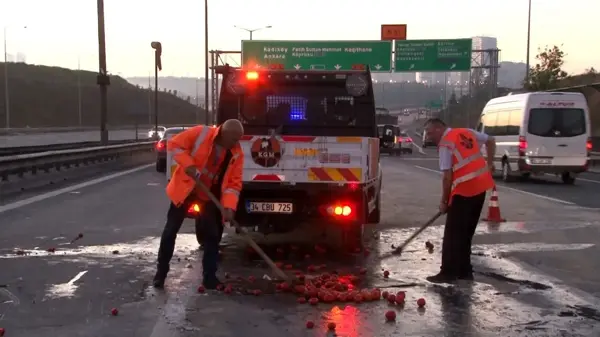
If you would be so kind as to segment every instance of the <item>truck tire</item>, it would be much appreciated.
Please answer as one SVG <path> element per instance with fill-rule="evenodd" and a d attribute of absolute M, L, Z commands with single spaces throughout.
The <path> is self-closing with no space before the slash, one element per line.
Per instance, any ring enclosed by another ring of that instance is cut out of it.
<path fill-rule="evenodd" d="M 367 217 L 367 223 L 370 224 L 377 224 L 380 222 L 381 212 L 381 203 L 380 201 L 381 197 L 379 192 L 375 203 L 376 204 L 375 208 Z M 368 211 L 368 202 L 366 202 L 366 208 Z"/>

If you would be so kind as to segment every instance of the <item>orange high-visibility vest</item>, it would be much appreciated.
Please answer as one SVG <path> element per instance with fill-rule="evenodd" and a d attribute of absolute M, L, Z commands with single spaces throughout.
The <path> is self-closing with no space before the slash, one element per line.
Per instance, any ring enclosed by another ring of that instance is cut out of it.
<path fill-rule="evenodd" d="M 207 188 L 210 189 L 218 169 L 219 165 L 207 165 L 209 159 L 214 148 L 214 140 L 220 128 L 209 127 L 200 125 L 186 130 L 169 139 L 166 150 L 172 152 L 174 161 L 178 164 L 166 188 L 167 195 L 176 206 L 181 206 L 194 190 L 196 185 L 195 181 L 185 173 L 185 168 L 192 166 L 197 167 L 197 175 Z M 232 156 L 224 176 L 221 188 L 221 202 L 224 208 L 236 210 L 242 186 L 243 172 L 243 162 L 244 158 L 242 149 L 238 142 L 232 150 Z M 209 201 L 208 196 L 198 189 L 197 196 L 202 201 Z M 221 162 L 226 151 L 222 151 Z"/>
<path fill-rule="evenodd" d="M 495 184 L 488 166 L 482 154 L 478 143 L 475 136 L 469 129 L 462 128 L 450 129 L 439 143 L 438 147 L 446 147 L 451 151 L 453 155 L 452 176 L 453 180 L 449 203 L 450 204 L 454 195 L 459 195 L 468 197 L 477 195 L 493 188 Z"/>

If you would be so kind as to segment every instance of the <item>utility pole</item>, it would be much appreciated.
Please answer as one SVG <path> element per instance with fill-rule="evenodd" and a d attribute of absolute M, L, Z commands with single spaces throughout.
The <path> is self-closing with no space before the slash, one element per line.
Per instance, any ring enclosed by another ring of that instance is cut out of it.
<path fill-rule="evenodd" d="M 528 14 L 527 31 L 527 35 L 526 66 L 525 81 L 529 81 L 530 71 L 530 49 L 531 27 L 531 11 L 532 1 L 528 0 Z"/>
<path fill-rule="evenodd" d="M 162 69 L 161 54 L 162 56 L 162 43 L 155 41 L 151 42 L 151 46 L 155 51 L 155 63 L 154 67 L 155 73 L 155 80 L 154 103 L 154 113 L 155 135 L 157 138 L 159 137 L 158 132 L 158 71 Z"/>
<path fill-rule="evenodd" d="M 78 124 L 81 128 L 82 124 L 82 100 L 81 75 L 80 56 L 78 56 L 78 65 L 77 78 L 78 98 Z"/>
<path fill-rule="evenodd" d="M 97 83 L 100 89 L 100 126 L 101 144 L 106 145 L 108 144 L 107 115 L 107 88 L 110 84 L 110 79 L 107 72 L 106 55 L 105 27 L 104 20 L 104 0 L 97 0 L 98 24 L 99 57 L 99 73 L 97 76 Z"/>
<path fill-rule="evenodd" d="M 7 46 L 7 27 L 4 27 L 4 71 L 5 93 L 4 101 L 5 105 L 5 120 L 6 118 L 5 128 L 8 129 L 10 128 L 10 103 L 9 90 L 8 73 L 8 69 Z"/>
<path fill-rule="evenodd" d="M 209 126 L 209 113 L 208 111 L 209 107 L 208 102 L 209 104 L 209 59 L 208 61 L 209 55 L 209 47 L 208 40 L 209 36 L 208 31 L 208 0 L 204 0 L 205 10 L 205 124 Z"/>

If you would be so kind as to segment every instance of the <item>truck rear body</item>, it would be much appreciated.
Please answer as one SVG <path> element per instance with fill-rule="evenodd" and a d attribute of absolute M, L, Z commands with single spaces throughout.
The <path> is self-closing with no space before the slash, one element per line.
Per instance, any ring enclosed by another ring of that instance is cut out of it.
<path fill-rule="evenodd" d="M 380 172 L 379 163 L 379 142 L 375 120 L 375 110 L 370 73 L 365 71 L 330 72 L 322 71 L 248 71 L 230 68 L 224 75 L 218 110 L 218 124 L 235 117 L 244 123 L 245 135 L 241 141 L 245 158 L 243 181 L 244 185 L 236 217 L 242 225 L 256 227 L 267 226 L 269 231 L 280 232 L 291 231 L 300 224 L 331 221 L 358 224 L 366 223 L 369 215 L 375 207 L 375 199 L 379 191 Z"/>

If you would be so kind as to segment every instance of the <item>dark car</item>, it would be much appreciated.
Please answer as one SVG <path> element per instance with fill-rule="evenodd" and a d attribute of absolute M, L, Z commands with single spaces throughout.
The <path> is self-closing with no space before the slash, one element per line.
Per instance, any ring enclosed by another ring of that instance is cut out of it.
<path fill-rule="evenodd" d="M 156 142 L 155 146 L 156 154 L 157 154 L 156 161 L 156 171 L 162 173 L 166 172 L 166 166 L 167 140 L 174 135 L 184 131 L 188 127 L 173 127 L 171 128 L 167 128 L 164 132 L 160 140 Z"/>
<path fill-rule="evenodd" d="M 390 155 L 398 155 L 401 153 L 401 149 L 400 145 L 397 141 L 400 130 L 398 126 L 389 124 L 377 125 L 378 130 L 378 134 L 380 141 L 380 153 L 386 153 Z"/>

